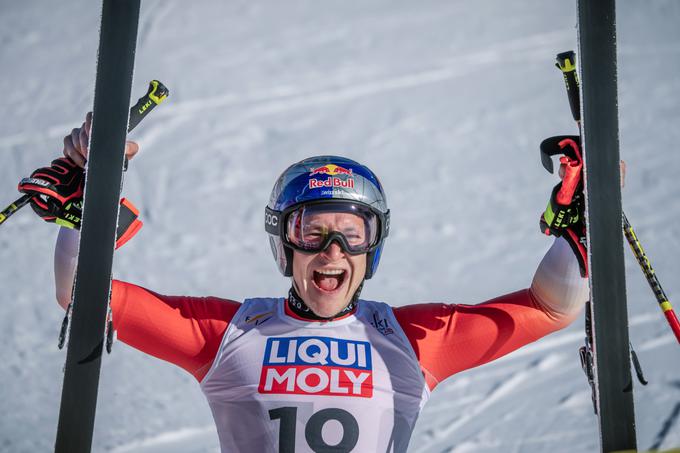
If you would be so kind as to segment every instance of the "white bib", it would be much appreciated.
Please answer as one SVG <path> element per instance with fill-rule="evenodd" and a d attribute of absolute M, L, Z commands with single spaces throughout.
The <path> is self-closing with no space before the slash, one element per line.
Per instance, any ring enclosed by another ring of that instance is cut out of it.
<path fill-rule="evenodd" d="M 298 320 L 284 314 L 284 299 L 248 299 L 239 309 L 226 332 L 212 367 L 201 383 L 215 419 L 223 452 L 405 452 L 418 415 L 430 395 L 413 350 L 388 304 L 361 300 L 355 313 L 344 319 L 323 323 Z"/>

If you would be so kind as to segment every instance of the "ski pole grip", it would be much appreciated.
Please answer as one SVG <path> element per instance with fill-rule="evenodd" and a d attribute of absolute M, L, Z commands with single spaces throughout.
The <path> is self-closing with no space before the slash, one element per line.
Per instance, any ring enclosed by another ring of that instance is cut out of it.
<path fill-rule="evenodd" d="M 576 58 L 574 50 L 567 51 L 557 54 L 556 59 L 556 67 L 562 71 L 572 115 L 575 121 L 580 122 L 580 105 L 579 82 L 576 70 Z"/>
<path fill-rule="evenodd" d="M 128 132 L 132 131 L 139 123 L 142 119 L 152 111 L 154 107 L 165 100 L 169 94 L 169 90 L 158 80 L 152 80 L 150 83 L 146 94 L 139 99 L 135 105 L 131 107 L 128 125 Z"/>

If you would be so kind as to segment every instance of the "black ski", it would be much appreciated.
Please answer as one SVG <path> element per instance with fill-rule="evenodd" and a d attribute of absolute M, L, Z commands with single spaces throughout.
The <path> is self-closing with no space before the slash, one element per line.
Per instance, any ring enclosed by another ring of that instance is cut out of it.
<path fill-rule="evenodd" d="M 140 4 L 139 0 L 103 0 L 90 148 L 85 189 L 84 204 L 69 343 L 67 355 L 55 452 L 64 453 L 89 452 L 91 448 L 109 295 L 120 191 L 124 161 L 124 153 Z"/>
<path fill-rule="evenodd" d="M 593 342 L 595 395 L 598 415 L 602 451 L 636 450 L 636 439 L 633 400 L 625 284 L 624 251 L 622 235 L 622 209 L 620 185 L 617 88 L 615 0 L 578 0 L 578 21 L 581 77 L 582 109 L 582 132 L 585 161 L 586 215 L 587 221 L 591 298 L 590 311 Z"/>

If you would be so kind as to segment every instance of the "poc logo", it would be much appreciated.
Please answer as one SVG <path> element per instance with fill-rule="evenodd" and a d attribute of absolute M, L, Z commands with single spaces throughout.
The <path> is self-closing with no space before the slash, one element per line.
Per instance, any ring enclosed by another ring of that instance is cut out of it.
<path fill-rule="evenodd" d="M 279 219 L 278 215 L 270 213 L 271 212 L 266 212 L 265 215 L 265 224 L 268 226 L 278 227 Z"/>
<path fill-rule="evenodd" d="M 373 388 L 372 381 L 372 365 L 370 344 L 362 341 L 345 340 L 325 337 L 293 337 L 291 338 L 268 338 L 266 346 L 261 375 L 258 389 L 259 393 L 290 394 L 338 395 L 354 397 L 371 397 Z"/>

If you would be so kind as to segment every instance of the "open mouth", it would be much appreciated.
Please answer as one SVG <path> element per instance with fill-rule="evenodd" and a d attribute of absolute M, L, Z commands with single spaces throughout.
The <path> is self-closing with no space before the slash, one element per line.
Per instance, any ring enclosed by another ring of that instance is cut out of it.
<path fill-rule="evenodd" d="M 325 292 L 333 292 L 340 288 L 344 282 L 347 273 L 345 270 L 334 269 L 313 271 L 313 280 L 316 287 Z"/>

